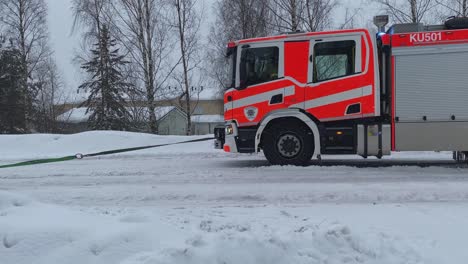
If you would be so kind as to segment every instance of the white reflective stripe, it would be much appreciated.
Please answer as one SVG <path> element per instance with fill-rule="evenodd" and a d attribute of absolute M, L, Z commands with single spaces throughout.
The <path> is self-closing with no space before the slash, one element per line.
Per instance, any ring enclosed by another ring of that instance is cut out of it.
<path fill-rule="evenodd" d="M 465 44 L 460 44 L 444 45 L 445 44 L 449 44 L 445 42 L 441 42 L 440 45 L 419 46 L 415 46 L 399 47 L 392 48 L 392 55 L 399 56 L 410 55 L 433 54 L 438 54 L 448 52 L 452 53 L 453 52 L 468 52 L 468 46 Z"/>
<path fill-rule="evenodd" d="M 290 86 L 285 88 L 284 89 L 284 95 L 283 95 L 284 97 L 291 96 L 295 94 L 295 88 L 294 86 Z"/>
<path fill-rule="evenodd" d="M 273 96 L 280 94 L 284 96 L 290 96 L 295 94 L 295 87 L 293 86 L 289 86 L 287 87 L 286 87 L 270 91 L 255 95 L 251 96 L 231 102 L 225 104 L 224 106 L 226 111 L 247 106 L 253 105 L 259 103 L 265 102 L 269 102 Z"/>
<path fill-rule="evenodd" d="M 301 83 L 299 82 L 294 78 L 287 76 L 283 78 L 286 80 L 288 80 L 292 82 L 297 86 L 303 88 L 307 87 L 309 85 L 306 83 Z"/>
<path fill-rule="evenodd" d="M 366 114 L 362 115 L 360 114 L 356 114 L 358 115 L 347 116 L 335 117 L 322 119 L 320 120 L 321 122 L 334 121 L 338 121 L 345 120 L 354 119 L 362 117 L 371 117 L 375 115 L 373 114 Z"/>
<path fill-rule="evenodd" d="M 309 109 L 327 105 L 358 98 L 370 95 L 372 94 L 372 85 L 371 85 L 355 89 L 348 91 L 335 94 L 311 100 L 305 101 L 304 109 Z M 304 103 L 299 103 L 290 107 L 298 107 L 298 108 L 302 107 Z"/>

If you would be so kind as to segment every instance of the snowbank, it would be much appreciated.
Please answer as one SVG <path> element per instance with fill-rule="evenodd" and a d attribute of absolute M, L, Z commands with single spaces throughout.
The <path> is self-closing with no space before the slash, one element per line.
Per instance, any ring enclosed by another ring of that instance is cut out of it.
<path fill-rule="evenodd" d="M 210 136 L 195 136 L 191 137 L 177 136 L 162 136 L 140 133 L 105 131 L 93 131 L 70 135 L 58 135 L 44 134 L 22 135 L 0 135 L 0 161 L 58 157 L 72 155 L 79 153 L 85 154 L 123 148 L 127 148 L 180 142 L 195 139 L 205 138 Z M 205 151 L 214 151 L 212 142 L 202 145 L 202 147 L 192 148 L 184 146 L 176 146 L 169 148 L 163 148 L 157 149 L 158 152 L 170 151 L 171 152 L 180 152 L 184 153 L 191 152 L 195 153 Z M 156 150 L 138 151 L 137 154 L 154 153 Z"/>
<path fill-rule="evenodd" d="M 1 205 L 0 210 L 0 263 L 27 264 L 31 263 L 44 264 L 56 263 L 79 264 L 116 264 L 151 264 L 155 263 L 180 264 L 216 264 L 220 263 L 269 264 L 298 263 L 418 263 L 422 258 L 402 240 L 380 233 L 359 234 L 348 226 L 337 223 L 320 223 L 312 224 L 308 222 L 301 226 L 292 225 L 276 229 L 252 223 L 238 224 L 221 223 L 208 220 L 194 223 L 182 229 L 164 222 L 158 214 L 149 213 L 145 215 L 101 213 L 92 213 L 34 202 L 27 198 L 0 192 Z"/>
<path fill-rule="evenodd" d="M 70 135 L 50 134 L 14 135 L 0 135 L 0 164 L 10 161 L 35 159 L 42 158 L 52 158 L 73 155 L 80 153 L 85 154 L 116 149 L 136 147 L 181 142 L 195 139 L 208 138 L 212 135 L 198 136 L 163 136 L 141 133 L 109 131 L 93 131 Z M 212 140 L 206 142 L 189 144 L 145 150 L 131 153 L 142 155 L 160 153 L 209 153 L 224 154 L 222 151 L 214 149 Z M 448 152 L 402 152 L 400 153 L 394 153 L 389 157 L 383 157 L 387 159 L 430 160 L 430 159 L 445 160 L 452 160 L 452 155 Z M 355 156 L 325 156 L 326 160 L 335 159 L 362 159 L 361 157 Z M 209 120 L 214 120 L 214 117 L 210 115 Z"/>

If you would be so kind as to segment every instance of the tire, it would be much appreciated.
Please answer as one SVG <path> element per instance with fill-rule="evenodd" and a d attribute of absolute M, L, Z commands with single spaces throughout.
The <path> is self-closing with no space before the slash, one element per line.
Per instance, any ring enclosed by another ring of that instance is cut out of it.
<path fill-rule="evenodd" d="M 314 140 L 314 135 L 306 125 L 299 121 L 291 120 L 282 122 L 278 122 L 267 128 L 262 138 L 262 143 L 264 155 L 271 164 L 285 166 L 283 165 L 305 166 L 309 164 L 314 152 L 315 147 Z"/>

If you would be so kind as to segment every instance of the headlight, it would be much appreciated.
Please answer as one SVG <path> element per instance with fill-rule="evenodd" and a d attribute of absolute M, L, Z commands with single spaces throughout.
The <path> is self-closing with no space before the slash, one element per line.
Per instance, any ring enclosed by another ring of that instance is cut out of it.
<path fill-rule="evenodd" d="M 234 128 L 232 124 L 231 125 L 227 125 L 226 128 L 226 135 L 230 135 L 234 134 Z"/>

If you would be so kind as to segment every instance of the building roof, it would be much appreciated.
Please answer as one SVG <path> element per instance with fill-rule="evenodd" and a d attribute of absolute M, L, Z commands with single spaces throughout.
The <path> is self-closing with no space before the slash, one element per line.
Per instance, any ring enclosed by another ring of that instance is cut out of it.
<path fill-rule="evenodd" d="M 92 113 L 88 112 L 86 107 L 81 107 L 79 108 L 74 108 L 62 114 L 57 117 L 57 120 L 61 122 L 74 123 L 78 123 L 87 122 L 91 114 Z M 176 108 L 177 107 L 171 106 L 167 106 L 163 107 L 156 107 L 155 112 L 157 120 L 161 119 L 165 116 L 170 112 Z M 148 111 L 144 111 L 147 109 L 142 107 L 137 107 L 137 110 L 144 110 L 143 114 L 145 118 L 148 118 Z M 133 108 L 127 107 L 127 109 L 131 114 Z"/>
<path fill-rule="evenodd" d="M 192 122 L 195 123 L 224 123 L 224 116 L 220 115 L 193 115 L 191 118 Z"/>
<path fill-rule="evenodd" d="M 79 108 L 74 108 L 68 111 L 63 114 L 58 116 L 57 120 L 61 122 L 72 123 L 80 123 L 87 122 L 91 114 L 90 112 L 87 113 L 87 107 L 81 107 Z M 224 115 L 192 115 L 191 119 L 193 123 L 224 123 Z M 185 116 L 185 114 L 181 110 L 174 106 L 167 106 L 165 107 L 156 107 L 155 112 L 157 120 L 161 120 L 169 113 L 174 110 L 180 111 L 181 114 Z M 143 118 L 148 118 L 148 113 L 147 108 L 139 107 L 134 108 L 126 108 L 131 113 L 135 108 L 138 112 L 143 114 Z"/>

